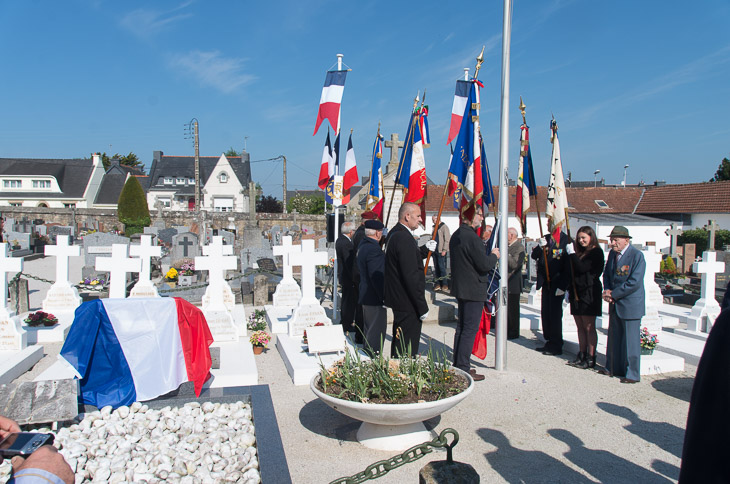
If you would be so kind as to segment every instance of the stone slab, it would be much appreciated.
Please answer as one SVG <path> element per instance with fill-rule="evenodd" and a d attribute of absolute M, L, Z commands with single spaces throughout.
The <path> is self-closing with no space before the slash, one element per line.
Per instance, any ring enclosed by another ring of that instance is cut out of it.
<path fill-rule="evenodd" d="M 215 342 L 235 342 L 239 340 L 238 330 L 234 324 L 232 312 L 226 311 L 212 311 L 203 309 L 203 313 Z"/>
<path fill-rule="evenodd" d="M 211 348 L 220 348 L 220 368 L 211 370 L 212 378 L 208 380 L 204 386 L 206 388 L 219 388 L 258 384 L 258 371 L 251 344 L 247 340 L 234 343 L 215 343 Z"/>
<path fill-rule="evenodd" d="M 332 353 L 317 355 L 307 353 L 301 336 L 291 337 L 285 334 L 277 335 L 276 347 L 280 354 L 294 385 L 308 385 L 312 377 L 320 371 L 320 362 L 326 366 L 329 366 L 341 358 L 343 354 Z M 349 341 L 347 347 L 355 350 Z"/>
<path fill-rule="evenodd" d="M 342 352 L 345 350 L 347 343 L 345 335 L 340 325 L 331 325 L 327 326 L 311 327 L 307 329 L 308 353 L 319 353 Z"/>
<path fill-rule="evenodd" d="M 292 314 L 292 310 L 284 307 L 275 307 L 272 305 L 267 305 L 264 307 L 266 314 L 266 318 L 270 331 L 275 334 L 283 334 L 288 332 L 288 322 Z"/>
<path fill-rule="evenodd" d="M 32 345 L 42 343 L 52 343 L 63 342 L 68 334 L 73 320 L 73 313 L 71 313 L 71 318 L 70 322 L 66 317 L 65 323 L 61 318 L 61 317 L 55 314 L 59 319 L 59 323 L 52 327 L 39 326 L 35 327 L 23 326 L 27 333 L 27 338 L 28 344 Z"/>
<path fill-rule="evenodd" d="M 76 370 L 64 359 L 58 354 L 57 360 L 37 376 L 33 381 L 37 381 L 58 380 L 79 378 L 80 376 Z"/>
<path fill-rule="evenodd" d="M 0 384 L 10 383 L 31 368 L 42 358 L 44 353 L 42 345 L 34 345 L 18 351 L 14 351 L 10 350 L 0 351 Z"/>
<path fill-rule="evenodd" d="M 26 424 L 45 423 L 71 420 L 78 415 L 78 381 L 65 379 L 34 382 L 11 383 L 0 387 L 0 414 L 14 420 L 20 424 Z"/>
<path fill-rule="evenodd" d="M 315 304 L 303 304 L 294 309 L 294 311 L 288 325 L 288 335 L 295 337 L 301 337 L 305 329 L 310 326 L 313 326 L 320 322 L 326 325 L 331 325 L 332 321 L 328 317 L 325 310 L 319 303 Z"/>
<path fill-rule="evenodd" d="M 285 307 L 292 309 L 298 305 L 302 296 L 300 286 L 294 281 L 287 282 L 282 280 L 277 286 L 272 298 L 273 300 L 273 305 L 277 307 Z"/>
<path fill-rule="evenodd" d="M 247 328 L 248 314 L 243 303 L 237 303 L 234 307 L 232 313 L 233 320 L 239 337 L 246 337 L 248 333 L 247 332 Z"/>

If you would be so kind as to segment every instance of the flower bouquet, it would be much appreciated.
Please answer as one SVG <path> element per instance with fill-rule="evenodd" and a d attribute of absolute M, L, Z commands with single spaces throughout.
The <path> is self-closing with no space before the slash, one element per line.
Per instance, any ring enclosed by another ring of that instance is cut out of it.
<path fill-rule="evenodd" d="M 640 345 L 642 354 L 652 354 L 658 343 L 659 342 L 656 334 L 650 334 L 647 327 L 642 327 L 640 335 Z"/>
<path fill-rule="evenodd" d="M 104 287 L 107 281 L 103 279 L 97 278 L 88 278 L 88 277 L 78 283 L 81 286 L 86 286 L 87 289 L 92 290 L 101 291 Z"/>
<path fill-rule="evenodd" d="M 165 276 L 165 281 L 168 282 L 176 282 L 178 279 L 178 272 L 174 267 L 169 269 Z"/>
<path fill-rule="evenodd" d="M 254 332 L 258 331 L 262 331 L 266 329 L 266 318 L 265 311 L 261 310 L 254 310 L 254 312 L 249 316 L 247 324 L 247 329 Z"/>
<path fill-rule="evenodd" d="M 183 264 L 180 267 L 179 273 L 180 275 L 191 276 L 195 274 L 194 262 L 192 261 L 185 260 Z"/>
<path fill-rule="evenodd" d="M 23 320 L 28 326 L 35 327 L 42 325 L 48 327 L 52 326 L 58 323 L 58 319 L 52 314 L 41 311 L 36 311 L 38 312 L 31 313 Z"/>

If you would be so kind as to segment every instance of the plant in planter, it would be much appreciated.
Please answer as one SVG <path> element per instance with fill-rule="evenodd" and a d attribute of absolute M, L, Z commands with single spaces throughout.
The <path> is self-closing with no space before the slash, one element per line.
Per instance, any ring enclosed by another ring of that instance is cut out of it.
<path fill-rule="evenodd" d="M 105 285 L 107 281 L 103 279 L 99 278 L 88 278 L 88 277 L 78 283 L 81 285 L 86 286 L 87 289 L 99 291 L 103 290 Z"/>
<path fill-rule="evenodd" d="M 426 357 L 405 357 L 399 360 L 390 360 L 381 354 L 371 360 L 364 359 L 357 353 L 346 352 L 345 357 L 328 368 L 322 367 L 320 373 L 314 376 L 309 386 L 321 400 L 334 409 L 363 423 L 357 433 L 358 440 L 365 446 L 381 450 L 403 450 L 430 439 L 431 435 L 426 429 L 422 422 L 443 413 L 464 399 L 473 390 L 473 381 L 468 374 L 449 365 L 444 351 L 439 354 L 430 349 Z"/>
<path fill-rule="evenodd" d="M 170 287 L 174 287 L 176 283 L 178 280 L 178 271 L 173 267 L 169 269 L 164 278 L 164 281 L 170 285 Z"/>
<path fill-rule="evenodd" d="M 178 284 L 182 286 L 189 286 L 196 282 L 197 277 L 195 272 L 194 263 L 191 259 L 184 259 L 178 264 L 174 264 L 178 272 Z"/>
<path fill-rule="evenodd" d="M 650 334 L 647 327 L 642 327 L 640 335 L 640 340 L 641 354 L 652 354 L 658 343 L 658 339 L 656 334 Z"/>
<path fill-rule="evenodd" d="M 266 316 L 265 311 L 261 310 L 255 310 L 249 317 L 247 324 L 247 329 L 254 332 L 258 331 L 262 331 L 266 329 Z"/>
<path fill-rule="evenodd" d="M 27 325 L 32 327 L 45 326 L 47 327 L 52 326 L 58 323 L 58 319 L 52 314 L 41 311 L 36 311 L 38 312 L 31 313 L 23 320 Z"/>
<path fill-rule="evenodd" d="M 260 354 L 270 341 L 271 337 L 266 331 L 261 330 L 252 332 L 250 337 L 250 341 L 253 346 L 254 352 L 256 354 Z"/>
<path fill-rule="evenodd" d="M 14 250 L 19 250 L 20 248 L 20 244 L 18 240 L 17 239 L 13 239 L 11 243 L 11 248 Z"/>

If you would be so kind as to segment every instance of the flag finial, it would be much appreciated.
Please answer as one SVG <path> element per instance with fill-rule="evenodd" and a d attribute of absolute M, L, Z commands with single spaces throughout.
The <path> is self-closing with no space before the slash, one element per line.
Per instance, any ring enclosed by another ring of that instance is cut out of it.
<path fill-rule="evenodd" d="M 475 70 L 475 74 L 474 78 L 477 79 L 479 71 L 484 60 L 484 56 L 483 56 L 485 48 L 484 44 L 481 51 L 481 52 L 477 58 L 476 59 L 477 62 Z"/>
<path fill-rule="evenodd" d="M 520 104 L 519 109 L 520 109 L 523 121 L 523 124 L 526 125 L 526 106 L 523 101 L 522 96 L 520 96 Z"/>

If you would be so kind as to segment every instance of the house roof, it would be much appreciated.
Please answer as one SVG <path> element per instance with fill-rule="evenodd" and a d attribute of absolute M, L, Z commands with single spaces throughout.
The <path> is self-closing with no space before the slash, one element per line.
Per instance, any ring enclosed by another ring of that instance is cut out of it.
<path fill-rule="evenodd" d="M 115 205 L 118 203 L 119 197 L 126 181 L 127 175 L 122 170 L 111 172 L 108 171 L 104 176 L 98 192 L 93 204 Z"/>
<path fill-rule="evenodd" d="M 195 178 L 195 158 L 191 156 L 168 156 L 160 154 L 159 158 L 156 157 L 150 170 L 149 177 L 149 190 L 160 190 L 158 189 L 170 190 L 171 186 L 157 187 L 159 178 L 172 177 Z M 236 177 L 243 187 L 247 187 L 251 180 L 250 157 L 248 153 L 244 152 L 243 156 L 233 157 L 226 157 L 228 160 Z M 205 185 L 221 156 L 200 156 L 200 176 L 201 186 Z M 185 187 L 179 187 L 176 191 L 183 193 L 180 189 Z"/>
<path fill-rule="evenodd" d="M 646 191 L 638 205 L 636 212 L 650 214 L 675 213 L 681 214 L 702 213 L 730 213 L 730 181 L 718 181 L 692 184 L 666 185 L 654 187 L 646 187 Z"/>
<path fill-rule="evenodd" d="M 5 197 L 34 199 L 41 198 L 47 199 L 56 198 L 82 198 L 84 194 L 93 170 L 93 159 L 38 159 L 16 158 L 0 158 L 0 175 L 5 176 L 52 176 L 58 181 L 61 193 L 39 192 L 32 191 L 7 193 Z"/>

